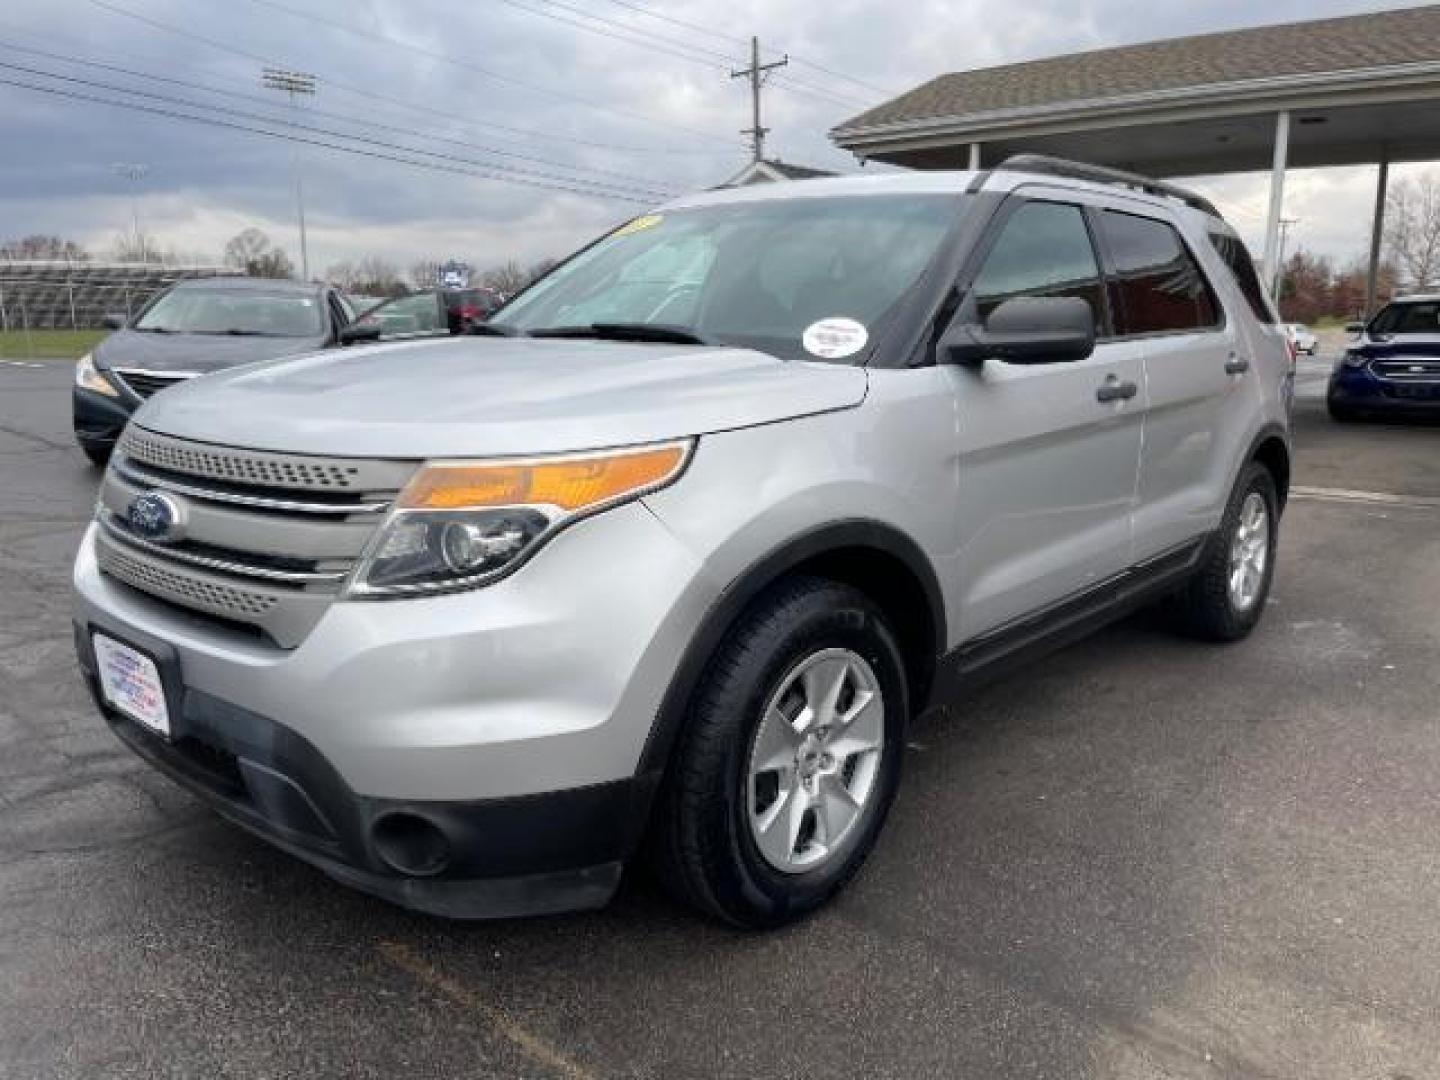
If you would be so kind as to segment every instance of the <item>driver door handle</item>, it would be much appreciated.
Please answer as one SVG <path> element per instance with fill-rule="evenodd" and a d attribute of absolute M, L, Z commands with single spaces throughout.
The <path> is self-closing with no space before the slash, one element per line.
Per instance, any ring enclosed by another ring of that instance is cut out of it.
<path fill-rule="evenodd" d="M 1132 399 L 1138 392 L 1137 384 L 1131 381 L 1121 381 L 1112 376 L 1096 390 L 1096 398 L 1100 403 Z"/>
<path fill-rule="evenodd" d="M 1250 364 L 1248 360 L 1237 356 L 1232 356 L 1226 362 L 1224 368 L 1225 372 L 1229 375 L 1238 375 L 1243 374 L 1249 370 Z"/>

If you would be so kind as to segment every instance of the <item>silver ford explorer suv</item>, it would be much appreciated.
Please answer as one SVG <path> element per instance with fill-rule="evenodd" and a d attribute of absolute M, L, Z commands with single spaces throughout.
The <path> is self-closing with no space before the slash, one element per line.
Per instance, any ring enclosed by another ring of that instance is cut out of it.
<path fill-rule="evenodd" d="M 806 181 L 698 194 L 626 223 L 569 259 L 502 309 L 482 337 L 374 345 L 265 362 L 200 378 L 150 398 L 123 432 L 75 566 L 79 663 L 109 727 L 136 752 L 238 823 L 342 881 L 412 908 L 456 918 L 593 908 L 608 901 L 631 858 L 643 851 L 679 897 L 734 925 L 772 927 L 811 912 L 847 884 L 876 841 L 900 781 L 907 721 L 928 702 L 1153 601 L 1198 639 L 1233 642 L 1251 631 L 1266 605 L 1289 474 L 1287 340 L 1238 237 L 1197 195 L 1130 175 L 1029 156 L 986 173 L 918 173 Z"/>

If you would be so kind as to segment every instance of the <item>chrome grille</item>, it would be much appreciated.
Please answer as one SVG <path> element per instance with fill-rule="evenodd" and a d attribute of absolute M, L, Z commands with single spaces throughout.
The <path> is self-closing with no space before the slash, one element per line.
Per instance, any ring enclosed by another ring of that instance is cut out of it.
<path fill-rule="evenodd" d="M 1400 382 L 1440 382 L 1440 359 L 1399 357 L 1373 361 L 1371 366 L 1375 374 L 1383 378 Z"/>
<path fill-rule="evenodd" d="M 141 398 L 147 399 L 157 392 L 194 377 L 195 373 L 191 372 L 172 373 L 152 372 L 135 369 L 111 368 L 111 373 Z"/>
<path fill-rule="evenodd" d="M 268 613 L 280 601 L 277 596 L 227 584 L 191 573 L 176 572 L 130 556 L 111 543 L 103 542 L 98 547 L 98 561 L 101 570 L 142 591 L 175 603 L 239 621 L 252 621 Z"/>
<path fill-rule="evenodd" d="M 228 448 L 161 435 L 131 426 L 126 429 L 118 447 L 120 455 L 144 465 L 206 479 L 280 489 L 302 489 L 326 492 L 336 490 L 383 490 L 397 488 L 397 463 L 337 458 L 324 458 Z"/>
<path fill-rule="evenodd" d="M 397 494 L 417 466 L 412 462 L 310 457 L 241 449 L 183 440 L 136 428 L 132 423 L 121 440 L 101 488 L 97 540 L 100 570 L 131 587 L 185 608 L 255 625 L 283 648 L 296 647 L 338 595 L 345 580 Z M 146 539 L 129 528 L 128 509 L 138 494 L 163 491 L 179 506 L 184 523 L 183 534 L 163 543 Z"/>

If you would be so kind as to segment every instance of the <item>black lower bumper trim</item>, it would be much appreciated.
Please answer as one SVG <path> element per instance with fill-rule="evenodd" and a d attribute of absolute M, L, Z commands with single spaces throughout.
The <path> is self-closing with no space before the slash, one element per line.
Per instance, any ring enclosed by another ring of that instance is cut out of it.
<path fill-rule="evenodd" d="M 126 629 L 99 627 L 149 654 L 157 663 L 172 709 L 170 740 L 157 737 L 106 705 L 99 693 L 90 627 L 76 625 L 76 647 L 88 686 L 109 726 L 134 752 L 217 810 L 221 815 L 342 882 L 408 908 L 449 918 L 476 919 L 552 913 L 603 906 L 617 888 L 625 860 L 637 847 L 659 776 L 646 776 L 542 794 L 482 800 L 399 800 L 357 795 L 312 744 L 282 724 L 183 685 L 175 651 L 165 643 Z M 445 837 L 449 856 L 437 873 L 404 874 L 378 852 L 375 824 L 398 814 L 421 818 Z"/>

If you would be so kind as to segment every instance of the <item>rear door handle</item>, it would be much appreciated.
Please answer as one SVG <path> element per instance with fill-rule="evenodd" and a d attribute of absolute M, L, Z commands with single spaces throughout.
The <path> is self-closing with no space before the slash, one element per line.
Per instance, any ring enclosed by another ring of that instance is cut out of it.
<path fill-rule="evenodd" d="M 1247 359 L 1233 356 L 1226 361 L 1224 369 L 1228 375 L 1238 375 L 1243 374 L 1249 370 L 1250 364 Z"/>
<path fill-rule="evenodd" d="M 1101 402 L 1108 402 L 1133 398 L 1138 392 L 1137 384 L 1131 381 L 1120 381 L 1112 376 L 1096 390 L 1096 399 Z"/>

